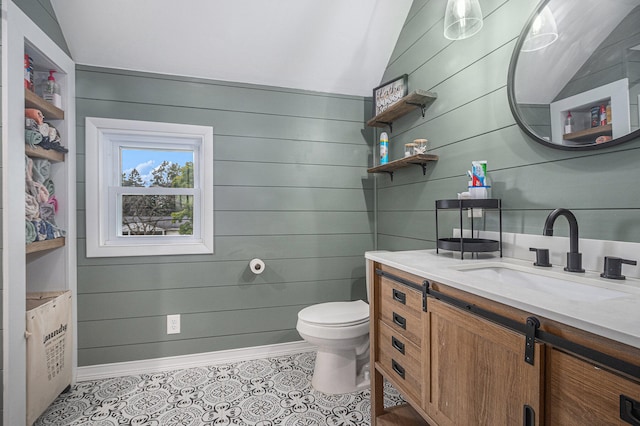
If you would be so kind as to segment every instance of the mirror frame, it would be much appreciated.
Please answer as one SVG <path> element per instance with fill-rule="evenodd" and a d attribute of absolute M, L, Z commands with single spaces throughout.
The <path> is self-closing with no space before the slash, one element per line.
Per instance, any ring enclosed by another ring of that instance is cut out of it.
<path fill-rule="evenodd" d="M 533 131 L 523 119 L 520 113 L 515 97 L 515 73 L 521 48 L 528 33 L 536 17 L 551 0 L 542 0 L 531 15 L 524 26 L 512 54 L 508 71 L 507 82 L 508 102 L 512 113 L 519 127 L 531 138 L 535 141 L 541 144 L 551 148 L 570 151 L 581 151 L 602 149 L 614 146 L 640 137 L 640 129 L 633 131 L 626 135 L 601 144 L 592 144 L 581 146 L 571 146 L 553 143 L 542 138 Z"/>

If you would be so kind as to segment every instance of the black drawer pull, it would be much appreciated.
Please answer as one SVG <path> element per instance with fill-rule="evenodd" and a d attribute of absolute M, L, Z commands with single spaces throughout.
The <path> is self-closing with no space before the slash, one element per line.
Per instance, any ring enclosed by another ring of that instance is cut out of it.
<path fill-rule="evenodd" d="M 640 402 L 634 400 L 624 395 L 620 395 L 620 418 L 630 424 L 636 426 L 640 426 Z"/>
<path fill-rule="evenodd" d="M 405 344 L 401 342 L 396 338 L 393 335 L 391 339 L 392 341 L 392 346 L 402 354 L 404 355 L 405 353 Z"/>
<path fill-rule="evenodd" d="M 394 360 L 392 358 L 392 368 L 401 378 L 405 379 L 405 369 L 399 364 Z"/>
<path fill-rule="evenodd" d="M 406 305 L 406 294 L 398 290 L 394 289 L 392 291 L 393 295 L 393 299 L 404 305 L 405 303 Z"/>
<path fill-rule="evenodd" d="M 404 329 L 406 329 L 406 319 L 398 314 L 394 312 L 393 313 L 393 322 L 400 327 Z"/>

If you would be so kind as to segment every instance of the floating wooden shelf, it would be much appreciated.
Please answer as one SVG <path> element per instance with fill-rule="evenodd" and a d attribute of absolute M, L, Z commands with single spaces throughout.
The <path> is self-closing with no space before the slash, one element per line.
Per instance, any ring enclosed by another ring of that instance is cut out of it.
<path fill-rule="evenodd" d="M 610 137 L 612 134 L 612 124 L 607 124 L 609 125 L 600 126 L 566 134 L 563 135 L 563 139 L 567 140 L 576 141 L 585 141 L 594 142 L 597 137 L 605 135 Z"/>
<path fill-rule="evenodd" d="M 439 157 L 437 155 L 427 154 L 418 154 L 402 158 L 388 163 L 367 169 L 368 173 L 389 173 L 392 181 L 393 179 L 393 172 L 396 170 L 407 167 L 410 165 L 418 165 L 422 167 L 424 176 L 426 173 L 426 164 L 431 161 L 437 161 Z"/>
<path fill-rule="evenodd" d="M 62 162 L 65 158 L 64 153 L 53 150 L 48 150 L 41 148 L 37 147 L 33 148 L 29 145 L 25 143 L 25 154 L 30 157 L 47 159 L 54 162 Z"/>
<path fill-rule="evenodd" d="M 43 99 L 30 90 L 25 89 L 25 108 L 35 108 L 39 110 L 44 114 L 45 120 L 60 120 L 64 119 L 64 112 L 62 109 L 58 108 L 49 102 Z"/>
<path fill-rule="evenodd" d="M 396 103 L 383 112 L 377 115 L 368 121 L 367 125 L 371 127 L 389 127 L 392 132 L 392 123 L 397 119 L 418 108 L 421 108 L 423 118 L 424 117 L 426 108 L 429 105 L 437 98 L 437 94 L 433 92 L 430 92 L 418 89 L 404 97 Z"/>
<path fill-rule="evenodd" d="M 65 245 L 65 237 L 60 237 L 51 240 L 47 240 L 34 242 L 26 245 L 26 254 L 30 254 L 33 253 L 52 249 L 62 247 Z"/>

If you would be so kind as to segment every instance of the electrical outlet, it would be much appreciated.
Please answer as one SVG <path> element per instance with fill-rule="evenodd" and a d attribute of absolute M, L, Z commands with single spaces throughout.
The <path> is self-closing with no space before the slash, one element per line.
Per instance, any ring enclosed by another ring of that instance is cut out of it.
<path fill-rule="evenodd" d="M 180 332 L 180 314 L 175 314 L 171 315 L 167 315 L 167 334 L 179 334 Z"/>

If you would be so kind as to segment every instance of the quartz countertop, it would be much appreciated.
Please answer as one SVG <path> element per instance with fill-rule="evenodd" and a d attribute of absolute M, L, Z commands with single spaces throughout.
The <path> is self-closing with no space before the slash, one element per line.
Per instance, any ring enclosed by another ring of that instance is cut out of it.
<path fill-rule="evenodd" d="M 632 278 L 624 280 L 614 280 L 601 278 L 598 272 L 572 273 L 564 271 L 562 265 L 549 268 L 534 267 L 532 262 L 509 258 L 492 257 L 485 255 L 479 259 L 466 258 L 462 260 L 459 253 L 430 250 L 395 251 L 373 251 L 364 253 L 366 258 L 451 287 L 461 290 L 553 320 L 635 347 L 640 349 L 640 280 Z M 500 267 L 505 265 L 535 273 L 571 281 L 570 286 L 575 287 L 574 282 L 584 287 L 584 291 L 571 291 L 551 294 L 534 286 L 521 285 L 491 280 L 478 276 L 471 270 L 463 271 L 475 267 Z M 592 291 L 608 294 L 605 298 L 590 297 Z"/>

